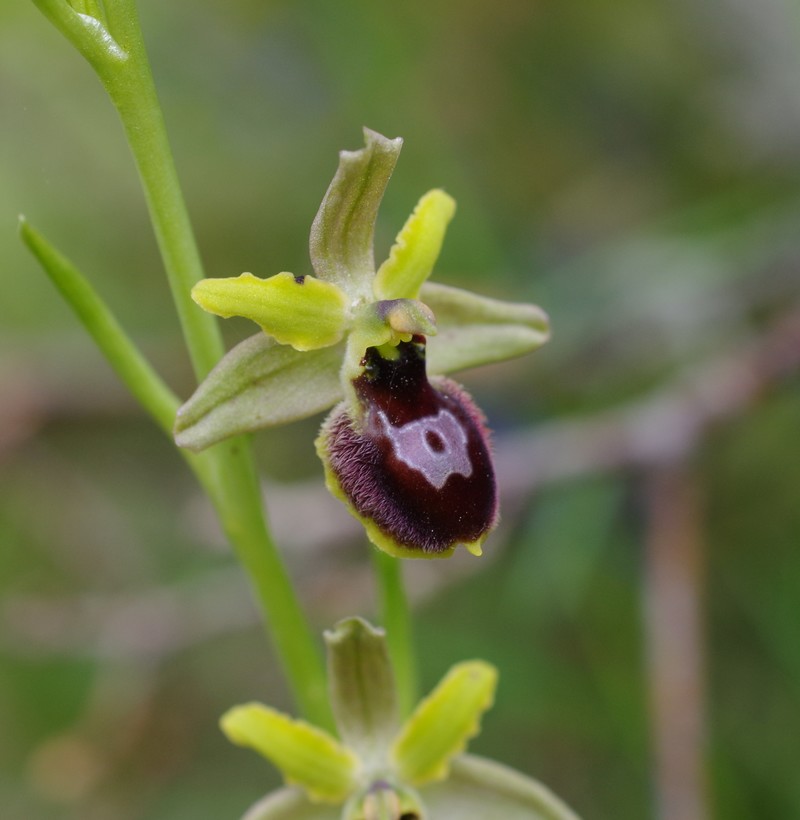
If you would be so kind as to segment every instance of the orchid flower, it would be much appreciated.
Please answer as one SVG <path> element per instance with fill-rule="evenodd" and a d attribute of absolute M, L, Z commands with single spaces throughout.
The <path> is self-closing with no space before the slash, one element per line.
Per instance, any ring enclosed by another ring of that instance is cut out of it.
<path fill-rule="evenodd" d="M 325 467 L 327 486 L 363 524 L 371 541 L 396 557 L 445 557 L 461 544 L 477 556 L 498 518 L 497 491 L 488 434 L 483 416 L 463 388 L 440 374 L 524 354 L 548 340 L 548 316 L 537 306 L 503 302 L 427 281 L 439 254 L 447 226 L 455 211 L 455 200 L 438 188 L 424 194 L 399 234 L 388 258 L 375 270 L 373 239 L 377 210 L 403 143 L 365 129 L 365 148 L 341 152 L 339 166 L 311 228 L 310 253 L 314 276 L 282 272 L 263 280 L 247 272 L 238 277 L 206 279 L 196 285 L 191 296 L 204 309 L 222 317 L 245 316 L 263 329 L 231 350 L 178 413 L 175 430 L 177 444 L 195 450 L 202 449 L 228 436 L 303 418 L 335 405 L 317 438 L 317 450 Z"/>
<path fill-rule="evenodd" d="M 221 718 L 222 729 L 232 742 L 258 751 L 282 772 L 287 785 L 261 799 L 246 814 L 242 820 L 470 820 L 578 820 L 572 811 L 541 784 L 491 760 L 463 754 L 468 741 L 478 733 L 482 715 L 493 703 L 498 674 L 491 664 L 478 660 L 457 663 L 403 723 L 400 719 L 384 632 L 357 618 L 348 618 L 326 633 L 331 700 L 339 737 L 256 702 L 234 707 Z"/>

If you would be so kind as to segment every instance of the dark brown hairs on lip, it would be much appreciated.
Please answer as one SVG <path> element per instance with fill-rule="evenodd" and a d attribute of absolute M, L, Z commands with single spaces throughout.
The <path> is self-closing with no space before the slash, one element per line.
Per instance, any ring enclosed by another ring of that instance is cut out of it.
<path fill-rule="evenodd" d="M 364 356 L 364 372 L 353 383 L 363 413 L 355 419 L 346 402 L 336 407 L 322 431 L 328 466 L 358 516 L 373 522 L 383 534 L 401 549 L 429 556 L 451 552 L 456 545 L 478 543 L 495 524 L 497 516 L 497 492 L 487 433 L 481 413 L 466 392 L 452 380 L 442 378 L 429 382 L 425 373 L 424 342 L 419 336 L 398 346 L 396 359 L 385 358 L 373 347 Z"/>

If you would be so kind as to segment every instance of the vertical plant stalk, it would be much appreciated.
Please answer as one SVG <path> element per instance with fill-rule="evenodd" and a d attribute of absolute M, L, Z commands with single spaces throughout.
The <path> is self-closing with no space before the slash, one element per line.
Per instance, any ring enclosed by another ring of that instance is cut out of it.
<path fill-rule="evenodd" d="M 379 549 L 371 548 L 379 592 L 380 615 L 382 624 L 386 631 L 388 649 L 395 675 L 399 708 L 402 718 L 408 717 L 418 701 L 418 686 L 411 614 L 403 579 L 403 562 Z"/>
<path fill-rule="evenodd" d="M 118 111 L 140 175 L 146 201 L 192 363 L 198 379 L 204 378 L 225 352 L 216 320 L 196 307 L 190 298 L 191 287 L 203 277 L 202 264 L 180 187 L 140 27 L 135 0 L 118 0 L 106 5 L 78 3 L 73 7 L 64 0 L 33 0 L 42 11 L 92 65 Z M 257 475 L 247 440 L 239 438 L 213 448 L 207 455 L 216 488 L 210 495 L 225 532 L 250 577 L 267 628 L 298 704 L 305 717 L 326 729 L 333 726 L 322 656 L 266 523 Z"/>
<path fill-rule="evenodd" d="M 140 174 L 151 217 L 197 377 L 203 379 L 225 351 L 216 321 L 195 306 L 190 297 L 191 287 L 205 275 L 181 191 L 133 0 L 121 0 L 112 34 L 122 40 L 129 53 L 129 68 L 112 74 L 103 82 L 118 110 Z M 247 440 L 241 438 L 218 446 L 212 453 L 219 474 L 215 505 L 225 531 L 255 586 L 258 600 L 300 708 L 310 720 L 327 727 L 331 726 L 324 669 L 314 638 L 266 524 L 258 479 Z"/>
<path fill-rule="evenodd" d="M 646 538 L 644 593 L 647 663 L 653 731 L 654 768 L 657 815 L 660 820 L 702 819 L 710 817 L 705 768 L 706 734 L 705 685 L 705 652 L 701 603 L 703 596 L 702 542 L 697 486 L 687 465 L 680 464 L 656 466 L 646 478 L 646 496 L 648 523 Z"/>

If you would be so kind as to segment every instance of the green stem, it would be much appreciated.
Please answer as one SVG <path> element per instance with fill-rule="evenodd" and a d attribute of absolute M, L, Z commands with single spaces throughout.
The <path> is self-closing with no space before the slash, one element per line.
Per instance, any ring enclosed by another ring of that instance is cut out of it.
<path fill-rule="evenodd" d="M 224 354 L 224 347 L 217 323 L 213 317 L 198 308 L 191 299 L 191 288 L 205 275 L 179 182 L 140 28 L 135 3 L 130 0 L 117 0 L 111 11 L 111 33 L 124 47 L 128 56 L 124 64 L 98 73 L 120 115 L 138 169 L 155 233 L 189 351 L 198 380 L 202 380 Z"/>
<path fill-rule="evenodd" d="M 190 298 L 191 287 L 203 277 L 202 265 L 176 173 L 162 115 L 143 42 L 134 2 L 122 0 L 114 13 L 116 25 L 111 32 L 123 42 L 129 54 L 129 68 L 111 74 L 105 84 L 123 122 L 141 178 L 151 216 L 196 373 L 201 380 L 225 352 L 215 319 L 197 308 Z M 261 496 L 250 449 L 245 438 L 215 447 L 210 453 L 217 462 L 220 492 L 214 502 L 226 532 L 255 587 L 257 598 L 301 710 L 310 720 L 331 727 L 324 669 L 313 635 L 303 613 L 289 577 L 266 524 Z"/>
<path fill-rule="evenodd" d="M 190 295 L 192 286 L 203 277 L 202 265 L 176 173 L 164 123 L 144 45 L 134 0 L 118 0 L 106 6 L 105 20 L 80 15 L 64 0 L 33 0 L 94 67 L 120 115 L 138 169 L 154 229 L 197 379 L 203 379 L 225 352 L 216 320 L 195 306 Z M 240 438 L 214 447 L 204 455 L 213 473 L 213 489 L 209 494 L 240 561 L 249 574 L 266 625 L 301 710 L 309 720 L 327 728 L 333 726 L 322 657 L 266 523 L 256 472 L 247 440 Z"/>
<path fill-rule="evenodd" d="M 399 706 L 403 717 L 407 717 L 412 711 L 417 702 L 417 675 L 411 615 L 403 581 L 403 565 L 401 560 L 393 557 L 378 549 L 371 549 L 378 583 L 382 624 L 386 630 L 388 647 L 394 671 L 397 686 Z"/>

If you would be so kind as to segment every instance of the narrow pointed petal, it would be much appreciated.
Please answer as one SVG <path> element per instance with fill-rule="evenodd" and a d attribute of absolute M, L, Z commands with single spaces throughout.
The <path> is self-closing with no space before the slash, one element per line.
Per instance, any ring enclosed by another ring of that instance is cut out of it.
<path fill-rule="evenodd" d="M 438 331 L 437 336 L 430 340 L 428 348 L 428 369 L 433 374 L 447 373 L 522 355 L 534 350 L 546 342 L 550 335 L 549 320 L 546 313 L 536 305 L 502 301 L 485 297 L 460 289 L 427 282 L 421 290 L 420 299 L 431 308 L 436 318 Z"/>
<path fill-rule="evenodd" d="M 426 699 L 422 701 L 404 727 L 393 746 L 392 752 L 399 775 L 404 782 L 417 785 L 441 779 L 447 775 L 451 759 L 463 751 L 468 740 L 479 732 L 480 716 L 492 705 L 497 681 L 497 670 L 491 665 L 482 661 L 470 661 L 455 665 Z"/>
<path fill-rule="evenodd" d="M 225 734 L 233 743 L 254 749 L 273 763 L 282 773 L 287 783 L 303 788 L 311 799 L 326 802 L 343 802 L 355 786 L 360 764 L 356 755 L 326 732 L 300 720 L 296 720 L 256 702 L 231 708 L 222 718 L 220 724 Z"/>
<path fill-rule="evenodd" d="M 315 273 L 319 278 L 338 285 L 353 298 L 371 299 L 371 286 L 375 271 L 373 244 L 375 221 L 380 203 L 402 147 L 402 138 L 391 140 L 375 132 L 364 128 L 365 147 L 355 151 L 340 151 L 339 166 L 312 225 L 310 236 L 310 256 Z"/>
<path fill-rule="evenodd" d="M 192 299 L 205 310 L 225 318 L 240 316 L 250 319 L 260 325 L 265 332 L 283 344 L 289 344 L 301 352 L 333 345 L 342 339 L 346 325 L 347 299 L 344 293 L 336 286 L 309 276 L 296 276 L 284 272 L 266 279 L 259 278 L 245 272 L 238 277 L 203 279 L 192 289 Z"/>
<path fill-rule="evenodd" d="M 338 730 L 344 742 L 364 759 L 374 763 L 382 758 L 399 726 L 399 719 L 394 680 L 384 630 L 373 627 L 363 619 L 353 617 L 339 622 L 334 629 L 326 632 L 325 637 L 328 653 L 328 668 L 332 705 Z"/>
<path fill-rule="evenodd" d="M 383 300 L 401 298 L 418 299 L 421 285 L 428 279 L 440 252 L 447 227 L 455 212 L 455 200 L 442 190 L 434 189 L 423 196 L 398 236 L 388 258 L 378 270 L 373 287 L 376 298 Z"/>
<path fill-rule="evenodd" d="M 228 437 L 304 418 L 326 409 L 342 398 L 342 389 L 338 373 L 344 353 L 344 344 L 303 353 L 277 342 L 260 332 L 230 350 L 197 389 L 191 398 L 179 409 L 174 428 L 175 441 L 180 446 L 195 451 L 200 451 Z"/>

